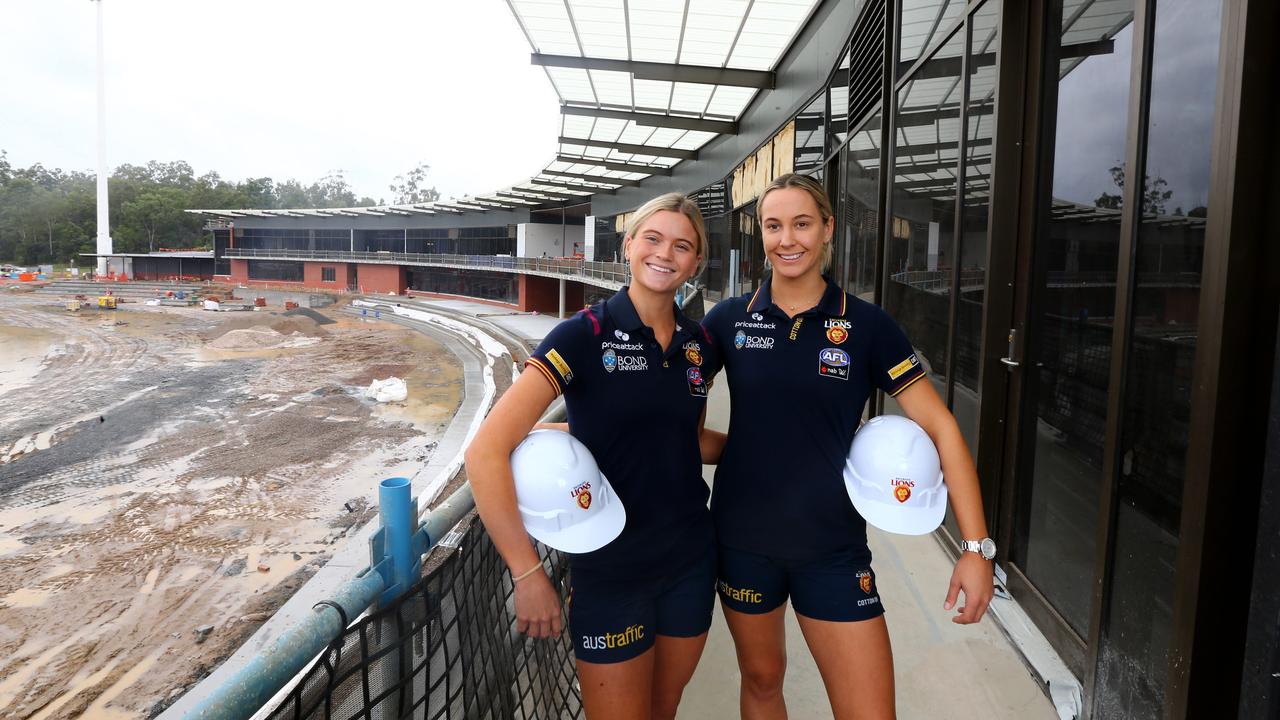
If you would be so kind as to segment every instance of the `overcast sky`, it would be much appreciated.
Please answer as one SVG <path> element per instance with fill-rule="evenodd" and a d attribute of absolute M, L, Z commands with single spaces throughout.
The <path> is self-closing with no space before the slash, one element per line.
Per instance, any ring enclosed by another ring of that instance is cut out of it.
<path fill-rule="evenodd" d="M 529 64 L 530 46 L 503 0 L 370 0 L 360 3 L 332 0 L 221 0 L 202 2 L 167 0 L 105 0 L 108 167 L 151 160 L 190 162 L 198 175 L 212 170 L 231 180 L 265 176 L 313 182 L 330 170 L 341 169 L 357 194 L 390 201 L 389 182 L 423 160 L 432 166 L 428 181 L 447 197 L 492 191 L 530 177 L 554 157 L 559 126 L 557 97 L 543 70 Z M 0 0 L 0 145 L 15 167 L 34 164 L 89 171 L 95 170 L 95 4 L 89 0 Z"/>

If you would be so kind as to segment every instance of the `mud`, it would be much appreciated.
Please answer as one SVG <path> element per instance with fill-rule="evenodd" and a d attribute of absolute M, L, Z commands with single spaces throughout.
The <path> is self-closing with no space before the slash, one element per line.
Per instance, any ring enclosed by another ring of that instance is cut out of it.
<path fill-rule="evenodd" d="M 351 531 L 370 518 L 378 479 L 414 472 L 430 456 L 436 437 L 461 400 L 461 372 L 455 359 L 430 337 L 394 325 L 341 316 L 331 309 L 289 316 L 259 313 L 234 317 L 192 309 L 128 305 L 120 311 L 68 313 L 48 297 L 0 295 L 0 352 L 13 379 L 0 374 L 0 591 L 0 716 L 23 718 L 143 718 L 165 706 L 225 658 L 319 568 Z M 354 381 L 391 369 L 409 382 L 409 401 L 388 408 L 362 399 Z M 314 345 L 240 351 L 212 346 L 232 332 L 262 328 L 284 337 L 314 339 Z M 193 629 L 204 624 L 215 629 L 200 643 Z"/>

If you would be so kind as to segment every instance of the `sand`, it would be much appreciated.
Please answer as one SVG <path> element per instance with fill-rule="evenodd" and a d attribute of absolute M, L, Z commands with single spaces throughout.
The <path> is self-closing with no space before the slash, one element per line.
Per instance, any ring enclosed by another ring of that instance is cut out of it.
<path fill-rule="evenodd" d="M 1 296 L 0 352 L 28 359 L 28 382 L 0 390 L 0 402 L 13 411 L 0 415 L 0 456 L 20 443 L 25 450 L 0 463 L 0 716 L 27 718 L 144 718 L 165 706 L 233 651 L 374 512 L 371 502 L 381 478 L 412 473 L 431 456 L 433 442 L 461 400 L 461 372 L 455 359 L 434 339 L 394 325 L 347 318 L 327 310 L 284 317 L 268 312 L 232 318 L 185 308 L 131 306 L 115 313 L 69 314 L 48 298 Z M 409 383 L 409 400 L 382 407 L 360 396 L 364 378 L 380 375 L 392 367 Z M 208 624 L 215 628 L 203 643 L 197 643 L 194 628 Z M 24 351 L 4 340 L 25 336 Z"/>

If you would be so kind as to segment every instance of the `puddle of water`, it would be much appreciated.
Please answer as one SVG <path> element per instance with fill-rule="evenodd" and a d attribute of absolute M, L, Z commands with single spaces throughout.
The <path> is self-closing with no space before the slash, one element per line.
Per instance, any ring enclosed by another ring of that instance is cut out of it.
<path fill-rule="evenodd" d="M 142 586 L 139 590 L 139 595 L 150 595 L 154 590 L 159 574 L 159 568 L 153 568 L 147 575 Z"/>
<path fill-rule="evenodd" d="M 23 588 L 19 588 L 14 591 L 0 598 L 0 602 L 11 607 L 39 607 L 45 603 L 54 592 L 50 591 L 42 591 L 42 589 Z"/>
<path fill-rule="evenodd" d="M 102 718 L 106 720 L 113 720 L 117 718 L 133 718 L 134 714 L 107 708 L 106 705 L 115 699 L 124 691 L 140 679 L 145 673 L 151 669 L 163 652 L 163 649 L 157 649 L 128 671 L 116 682 L 102 693 L 85 711 L 84 718 Z"/>
<path fill-rule="evenodd" d="M 46 361 L 47 356 L 55 350 L 55 345 L 62 337 L 42 329 L 0 325 L 0 395 L 28 384 L 36 377 Z"/>
<path fill-rule="evenodd" d="M 50 717 L 84 690 L 95 686 L 106 678 L 120 661 L 119 657 L 113 659 L 97 671 L 87 676 L 78 675 L 71 680 L 69 689 L 64 693 L 45 706 L 35 715 L 31 716 L 29 720 L 44 720 Z M 84 717 L 95 717 L 92 713 L 85 712 Z"/>
<path fill-rule="evenodd" d="M 52 590 L 21 588 L 0 599 L 0 603 L 12 608 L 30 608 L 42 606 L 52 593 Z"/>

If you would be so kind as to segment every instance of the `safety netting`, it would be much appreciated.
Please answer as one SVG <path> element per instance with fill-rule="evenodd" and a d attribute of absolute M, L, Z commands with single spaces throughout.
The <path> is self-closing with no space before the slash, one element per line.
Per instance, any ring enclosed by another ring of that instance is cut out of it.
<path fill-rule="evenodd" d="M 528 719 L 578 718 L 583 712 L 567 627 L 557 639 L 532 640 L 516 632 L 511 578 L 482 524 L 470 516 L 458 529 L 469 523 L 455 547 L 437 547 L 428 559 L 428 571 L 420 582 L 386 608 L 368 614 L 349 626 L 269 715 L 272 720 L 425 718 Z M 565 601 L 568 564 L 558 552 L 538 544 L 546 569 Z"/>

